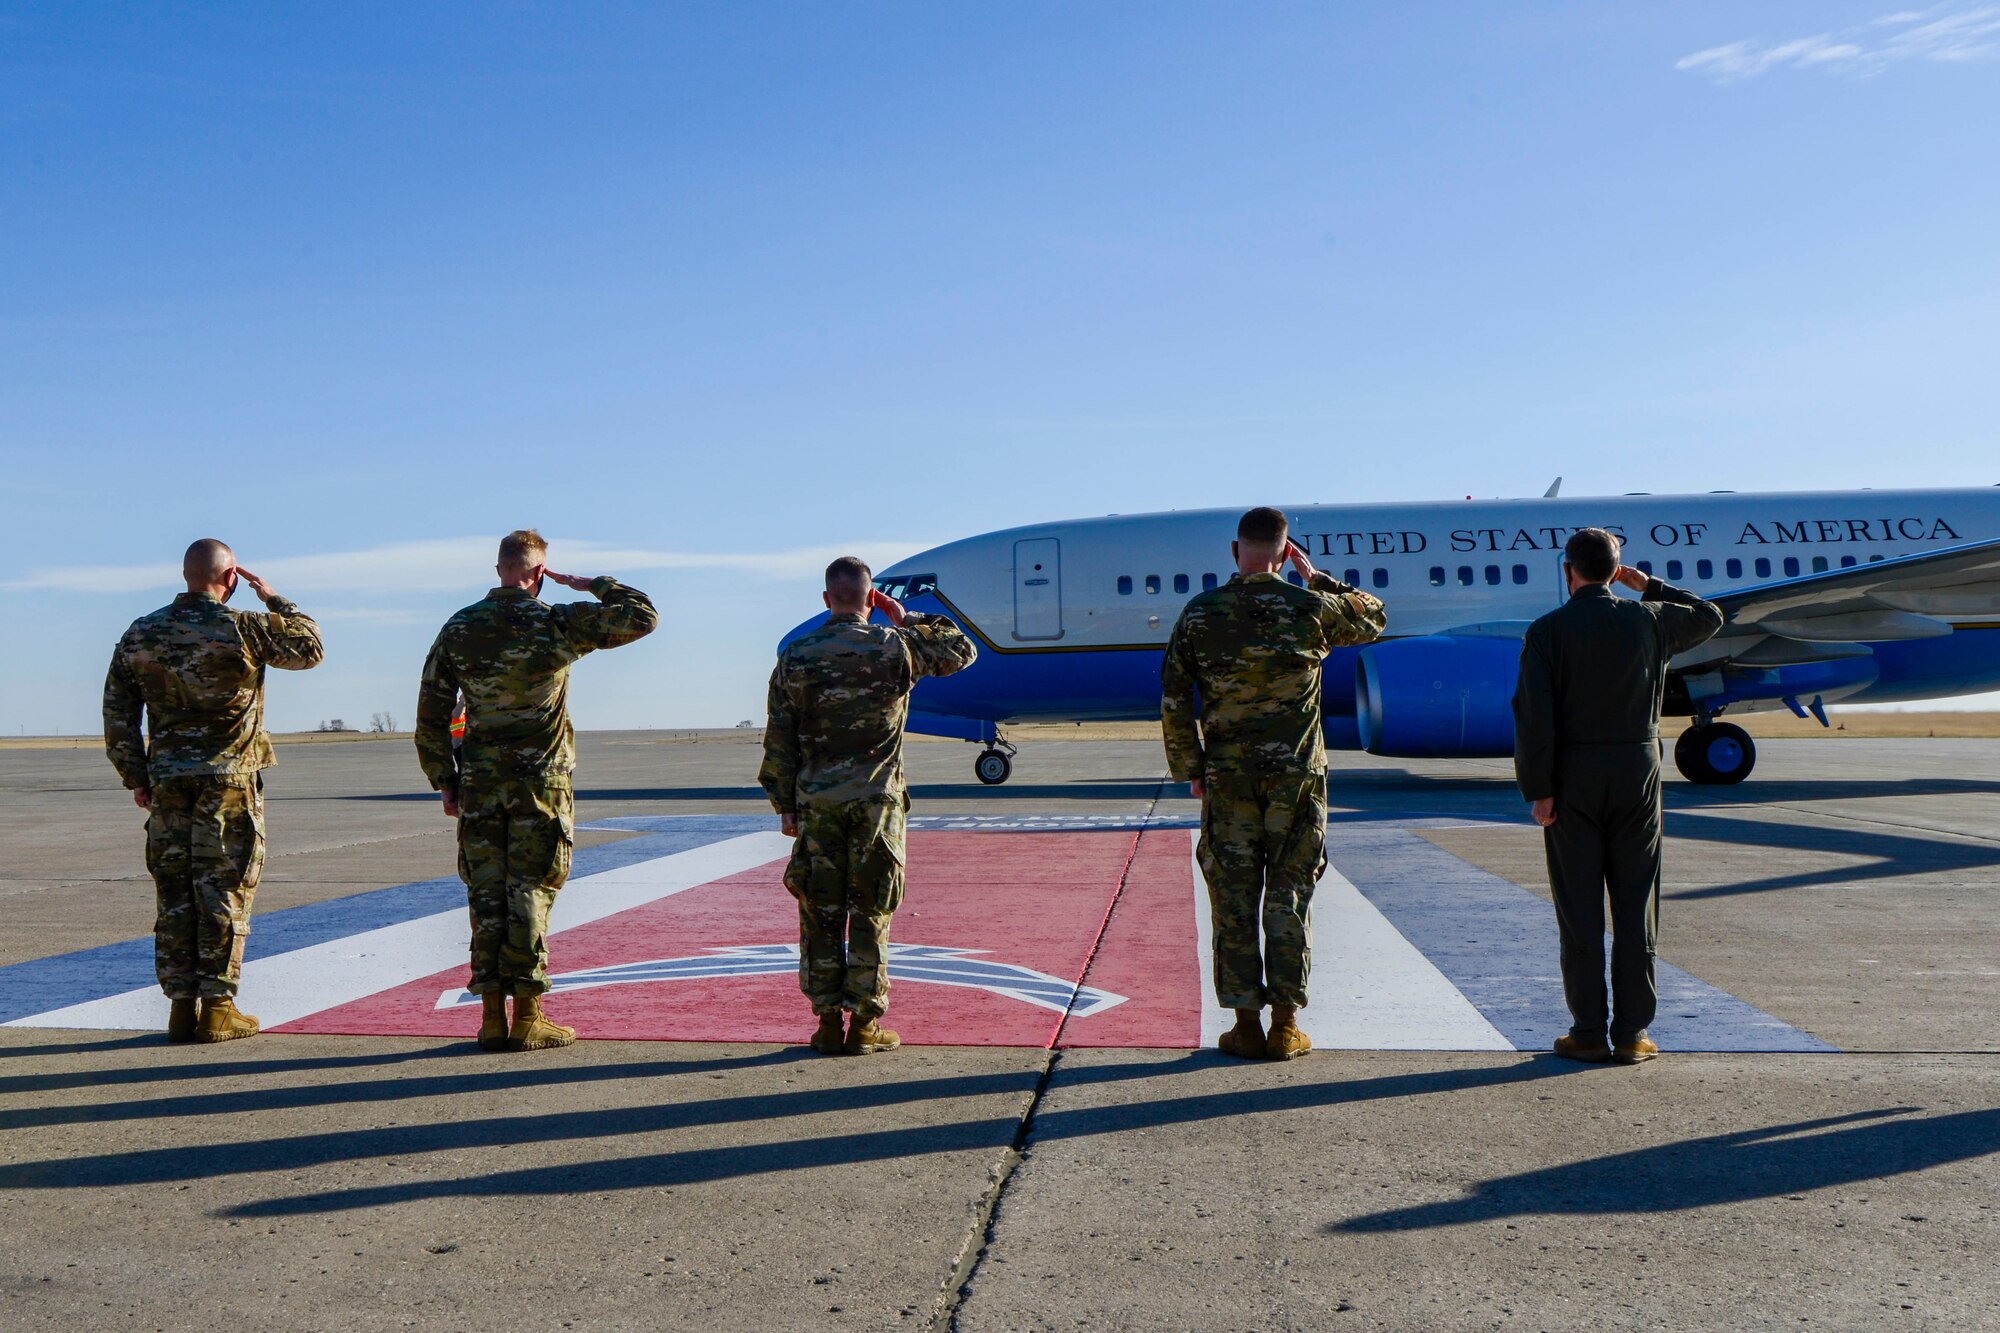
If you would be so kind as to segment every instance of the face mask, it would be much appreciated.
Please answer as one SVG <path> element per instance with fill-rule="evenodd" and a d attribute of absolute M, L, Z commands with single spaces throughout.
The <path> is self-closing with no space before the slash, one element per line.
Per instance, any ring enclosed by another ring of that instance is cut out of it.
<path fill-rule="evenodd" d="M 229 582 L 221 599 L 226 605 L 233 597 L 234 593 L 240 585 L 240 577 L 232 570 L 229 578 Z"/>

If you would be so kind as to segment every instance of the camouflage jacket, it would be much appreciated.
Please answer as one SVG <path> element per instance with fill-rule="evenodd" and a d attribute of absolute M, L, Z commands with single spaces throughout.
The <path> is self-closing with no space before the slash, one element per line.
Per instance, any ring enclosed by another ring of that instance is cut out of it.
<path fill-rule="evenodd" d="M 324 653 L 317 624 L 288 600 L 273 596 L 267 612 L 237 612 L 209 593 L 182 593 L 168 606 L 136 620 L 117 643 L 105 682 L 102 711 L 108 757 L 128 789 L 140 789 L 166 777 L 250 775 L 277 762 L 262 720 L 265 667 L 304 671 L 321 663 Z"/>
<path fill-rule="evenodd" d="M 417 706 L 415 742 L 423 772 L 435 789 L 457 787 L 450 722 L 457 694 L 464 693 L 467 724 L 459 760 L 466 775 L 537 780 L 570 775 L 575 770 L 575 734 L 565 706 L 570 664 L 592 651 L 631 643 L 652 632 L 659 614 L 645 594 L 601 576 L 589 585 L 598 602 L 546 603 L 522 588 L 494 588 L 484 599 L 455 613 L 440 630 L 424 665 Z"/>
<path fill-rule="evenodd" d="M 1307 587 L 1296 586 L 1274 573 L 1233 576 L 1228 583 L 1189 600 L 1170 637 L 1162 667 L 1162 720 L 1170 774 L 1177 782 L 1198 779 L 1211 769 L 1259 775 L 1325 771 L 1325 755 L 1321 724 L 1321 664 L 1332 647 L 1369 643 L 1383 631 L 1386 613 L 1379 599 L 1317 572 Z"/>
<path fill-rule="evenodd" d="M 834 614 L 821 626 L 784 647 L 769 682 L 767 725 L 759 780 L 779 813 L 791 813 L 803 806 L 830 805 L 904 792 L 902 745 L 911 689 L 924 676 L 947 676 L 969 665 L 977 657 L 975 645 L 948 617 L 909 613 L 900 627 L 869 624 L 860 613 Z"/>

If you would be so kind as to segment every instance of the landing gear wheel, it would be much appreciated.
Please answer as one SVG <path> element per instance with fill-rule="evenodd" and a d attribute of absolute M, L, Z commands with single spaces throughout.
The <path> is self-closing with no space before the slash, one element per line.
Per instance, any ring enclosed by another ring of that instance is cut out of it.
<path fill-rule="evenodd" d="M 1675 749 L 1676 765 L 1689 781 L 1703 785 L 1731 785 L 1742 782 L 1754 768 L 1756 761 L 1756 747 L 1750 735 L 1742 728 L 1724 721 L 1691 727 L 1677 741 Z"/>
<path fill-rule="evenodd" d="M 1005 783 L 1011 775 L 1011 758 L 999 749 L 987 749 L 976 758 L 974 767 L 976 776 L 981 783 L 987 785 L 999 785 Z"/>

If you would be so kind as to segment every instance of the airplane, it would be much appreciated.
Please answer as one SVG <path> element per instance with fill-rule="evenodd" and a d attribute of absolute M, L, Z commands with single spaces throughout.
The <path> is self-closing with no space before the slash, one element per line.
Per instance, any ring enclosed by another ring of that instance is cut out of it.
<path fill-rule="evenodd" d="M 1389 630 L 1376 644 L 1333 652 L 1323 667 L 1324 730 L 1328 747 L 1403 758 L 1511 756 L 1513 744 L 1511 701 L 1525 629 L 1564 598 L 1562 544 L 1578 527 L 1602 526 L 1622 538 L 1625 562 L 1720 604 L 1727 618 L 1717 637 L 1670 662 L 1665 713 L 1691 720 L 1675 746 L 1676 767 L 1695 784 L 1741 783 L 1756 765 L 1751 736 L 1723 715 L 1781 708 L 1828 725 L 1826 704 L 1937 699 L 2000 688 L 2000 488 L 1561 497 L 1561 480 L 1536 499 L 1286 507 L 1294 536 L 1318 568 L 1384 599 Z M 989 786 L 1007 781 L 1016 751 L 1000 728 L 1011 723 L 1158 720 L 1162 650 L 1185 601 L 1229 578 L 1238 509 L 1206 509 L 1038 523 L 963 538 L 900 561 L 876 576 L 876 586 L 913 610 L 947 614 L 979 644 L 979 661 L 954 676 L 920 681 L 911 699 L 910 731 L 981 744 L 974 775 Z M 824 622 L 824 612 L 787 633 L 784 643 Z"/>

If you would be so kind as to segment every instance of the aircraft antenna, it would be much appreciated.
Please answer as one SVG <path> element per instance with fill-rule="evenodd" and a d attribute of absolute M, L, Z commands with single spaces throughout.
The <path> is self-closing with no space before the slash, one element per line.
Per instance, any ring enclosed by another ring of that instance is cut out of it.
<path fill-rule="evenodd" d="M 1563 478 L 1559 475 L 1551 484 L 1544 494 L 1544 498 L 1557 498 L 1559 494 Z"/>

